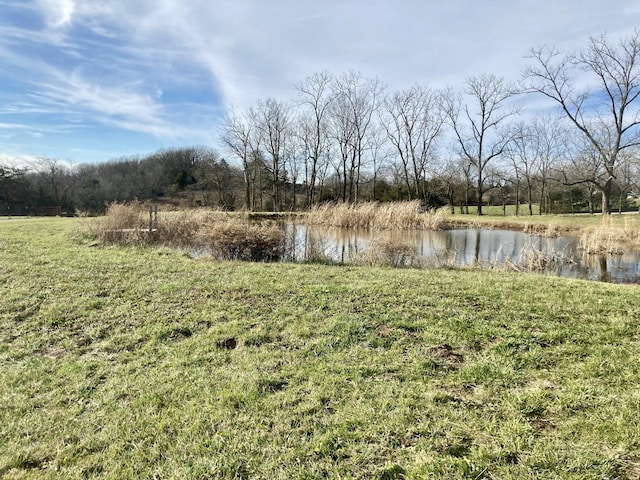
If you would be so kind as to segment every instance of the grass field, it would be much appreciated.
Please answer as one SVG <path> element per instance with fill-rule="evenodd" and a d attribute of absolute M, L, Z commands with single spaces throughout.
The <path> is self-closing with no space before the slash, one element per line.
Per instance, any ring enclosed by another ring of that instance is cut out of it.
<path fill-rule="evenodd" d="M 155 478 L 202 479 L 402 479 L 640 479 L 640 288 L 531 275 L 473 270 L 422 270 L 361 267 L 225 262 L 191 258 L 183 252 L 160 248 L 100 247 L 76 233 L 76 219 L 0 221 L 0 477 L 11 479 Z"/>

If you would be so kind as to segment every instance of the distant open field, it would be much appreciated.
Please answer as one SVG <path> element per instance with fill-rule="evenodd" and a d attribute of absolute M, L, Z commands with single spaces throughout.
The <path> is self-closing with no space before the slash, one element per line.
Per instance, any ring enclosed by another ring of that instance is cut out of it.
<path fill-rule="evenodd" d="M 0 478 L 23 479 L 146 478 L 219 479 L 425 479 L 640 479 L 640 351 L 640 288 L 524 274 L 448 269 L 424 270 L 280 263 L 243 263 L 190 258 L 185 252 L 166 248 L 102 246 L 77 229 L 78 219 L 33 219 L 0 221 Z"/>

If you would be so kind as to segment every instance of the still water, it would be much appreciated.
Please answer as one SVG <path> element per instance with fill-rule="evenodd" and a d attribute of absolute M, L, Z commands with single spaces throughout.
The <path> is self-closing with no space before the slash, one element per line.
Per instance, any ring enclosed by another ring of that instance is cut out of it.
<path fill-rule="evenodd" d="M 566 277 L 618 283 L 640 283 L 640 252 L 630 252 L 619 255 L 588 255 L 578 249 L 578 239 L 570 237 L 549 238 L 514 231 L 475 229 L 465 229 L 438 231 L 420 230 L 392 232 L 320 227 L 289 223 L 284 226 L 288 237 L 287 259 L 294 261 L 324 260 L 343 263 L 349 263 L 362 259 L 371 245 L 389 243 L 408 246 L 413 250 L 413 262 L 423 265 L 433 265 L 478 266 L 532 271 L 532 265 L 536 266 L 535 270 Z"/>

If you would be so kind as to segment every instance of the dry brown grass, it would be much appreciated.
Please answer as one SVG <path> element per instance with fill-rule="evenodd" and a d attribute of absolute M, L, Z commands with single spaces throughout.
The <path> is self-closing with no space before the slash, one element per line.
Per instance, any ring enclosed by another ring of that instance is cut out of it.
<path fill-rule="evenodd" d="M 285 232 L 273 222 L 258 224 L 251 224 L 238 218 L 209 224 L 204 227 L 199 235 L 200 242 L 209 246 L 214 256 L 220 259 L 254 261 L 275 261 L 281 259 L 284 253 L 285 243 Z"/>
<path fill-rule="evenodd" d="M 89 228 L 92 233 L 100 243 L 107 244 L 142 245 L 150 242 L 151 237 L 149 233 L 149 218 L 148 207 L 138 201 L 125 204 L 111 204 L 108 208 L 105 215 L 95 220 L 89 224 Z"/>
<path fill-rule="evenodd" d="M 114 204 L 109 207 L 105 216 L 99 218 L 90 224 L 91 233 L 101 244 L 136 245 L 163 245 L 171 247 L 209 248 L 214 255 L 220 258 L 231 259 L 269 261 L 278 259 L 282 256 L 284 247 L 284 232 L 274 223 L 254 224 L 244 217 L 230 215 L 214 210 L 199 209 L 178 211 L 162 211 L 152 217 L 149 210 L 149 205 L 138 202 L 133 202 L 126 204 Z"/>
<path fill-rule="evenodd" d="M 371 202 L 355 204 L 337 203 L 324 204 L 313 208 L 307 215 L 307 223 L 312 224 L 348 228 L 367 228 L 376 230 L 409 229 L 417 228 L 432 229 L 442 229 L 446 223 L 447 211 L 443 209 L 427 212 L 423 211 L 419 201 L 412 201 L 408 202 L 399 202 L 385 203 Z"/>
<path fill-rule="evenodd" d="M 369 266 L 388 266 L 397 268 L 402 267 L 416 266 L 419 261 L 416 251 L 415 246 L 403 240 L 392 238 L 380 237 L 372 240 L 367 249 L 358 256 L 356 263 Z"/>
<path fill-rule="evenodd" d="M 451 227 L 460 228 L 497 229 L 519 231 L 529 234 L 534 234 L 552 238 L 561 236 L 584 237 L 586 247 L 592 241 L 590 237 L 594 237 L 594 241 L 600 241 L 600 247 L 596 246 L 595 250 L 606 245 L 611 237 L 611 243 L 616 245 L 617 249 L 628 250 L 640 248 L 640 215 L 632 214 L 626 214 L 620 215 L 614 214 L 609 216 L 591 215 L 577 215 L 523 216 L 518 217 L 459 215 L 448 217 L 448 222 Z"/>
<path fill-rule="evenodd" d="M 610 217 L 603 217 L 601 225 L 594 227 L 585 228 L 582 233 L 579 243 L 579 248 L 589 254 L 622 254 L 625 250 L 640 248 L 640 227 L 635 217 L 626 217 L 623 226 L 613 226 Z"/>
<path fill-rule="evenodd" d="M 553 238 L 574 233 L 577 229 L 551 221 L 546 220 L 545 222 L 520 220 L 505 219 L 505 217 L 487 217 L 467 216 L 463 218 L 459 217 L 449 219 L 450 225 L 460 228 L 488 229 L 497 230 L 504 230 L 521 231 L 527 234 L 533 234 Z"/>
<path fill-rule="evenodd" d="M 559 237 L 568 233 L 567 229 L 563 228 L 557 223 L 550 222 L 545 225 L 540 223 L 525 223 L 523 229 L 522 229 L 524 233 L 541 235 L 547 237 L 554 238 Z M 518 230 L 515 227 L 514 230 Z"/>
<path fill-rule="evenodd" d="M 517 261 L 514 261 L 508 258 L 505 260 L 503 268 L 507 270 L 513 270 L 523 272 L 532 272 L 539 273 L 554 270 L 564 265 L 574 264 L 575 260 L 570 256 L 562 252 L 554 251 L 543 251 L 536 248 L 529 244 L 523 246 Z"/>
<path fill-rule="evenodd" d="M 354 263 L 368 266 L 381 266 L 399 268 L 455 268 L 457 265 L 457 253 L 451 249 L 451 251 L 444 249 L 434 251 L 432 255 L 427 256 L 423 256 L 417 251 L 415 243 L 410 240 L 398 237 L 391 232 L 380 233 L 368 243 L 366 250 L 358 254 L 354 260 Z"/>

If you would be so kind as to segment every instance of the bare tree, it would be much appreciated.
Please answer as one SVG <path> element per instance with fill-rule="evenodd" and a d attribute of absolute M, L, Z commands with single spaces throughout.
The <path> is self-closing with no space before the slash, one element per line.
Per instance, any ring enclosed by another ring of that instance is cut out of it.
<path fill-rule="evenodd" d="M 322 159 L 328 150 L 328 123 L 329 109 L 332 100 L 331 87 L 333 76 L 329 73 L 325 71 L 315 73 L 304 81 L 295 85 L 298 92 L 300 104 L 308 108 L 309 113 L 300 117 L 301 124 L 298 129 L 299 138 L 303 143 L 306 160 L 305 165 L 306 205 L 310 208 L 315 202 L 315 192 L 318 176 L 324 165 Z"/>
<path fill-rule="evenodd" d="M 355 152 L 353 145 L 355 141 L 356 131 L 355 125 L 351 118 L 351 113 L 349 105 L 344 96 L 340 95 L 332 104 L 331 111 L 331 136 L 338 148 L 340 158 L 332 159 L 332 165 L 334 169 L 336 178 L 340 179 L 341 198 L 344 203 L 350 198 L 347 194 L 355 166 Z"/>
<path fill-rule="evenodd" d="M 480 76 L 467 78 L 466 82 L 465 95 L 469 99 L 467 103 L 463 102 L 461 96 L 449 92 L 445 99 L 445 109 L 459 147 L 460 153 L 475 169 L 477 198 L 477 214 L 482 216 L 482 202 L 484 191 L 485 172 L 487 165 L 498 156 L 502 155 L 511 138 L 511 132 L 502 127 L 506 120 L 518 112 L 518 108 L 507 108 L 507 101 L 513 97 L 517 92 L 514 86 L 507 83 L 502 79 L 490 74 L 485 74 Z"/>
<path fill-rule="evenodd" d="M 443 184 L 446 196 L 451 214 L 455 214 L 456 195 L 460 190 L 464 188 L 464 172 L 461 171 L 459 159 L 450 158 L 443 162 L 436 174 L 436 175 Z M 461 204 L 461 214 L 465 213 Z"/>
<path fill-rule="evenodd" d="M 472 170 L 473 166 L 471 162 L 467 158 L 461 157 L 458 162 L 458 165 L 463 176 L 464 186 L 464 195 L 463 200 L 461 204 L 461 213 L 469 215 L 469 203 L 470 191 L 472 190 L 473 174 Z"/>
<path fill-rule="evenodd" d="M 506 207 L 508 202 L 512 199 L 513 187 L 516 186 L 516 196 L 517 194 L 517 178 L 515 179 L 509 175 L 509 172 L 505 165 L 499 165 L 493 164 L 487 172 L 486 178 L 487 178 L 489 184 L 490 196 L 494 202 L 494 206 L 496 197 L 500 203 L 503 216 L 506 216 Z M 517 206 L 517 199 L 516 201 L 516 208 Z"/>
<path fill-rule="evenodd" d="M 426 189 L 426 176 L 428 164 L 435 156 L 436 143 L 441 134 L 443 125 L 446 117 L 441 107 L 441 94 L 425 85 L 417 85 L 408 89 L 397 91 L 386 98 L 383 103 L 385 112 L 382 121 L 390 141 L 395 148 L 403 164 L 404 179 L 409 193 L 409 198 L 418 198 L 426 204 L 428 197 Z"/>
<path fill-rule="evenodd" d="M 368 150 L 368 157 L 370 161 L 371 173 L 371 185 L 370 192 L 368 197 L 369 201 L 376 201 L 376 185 L 382 169 L 388 161 L 392 153 L 388 146 L 387 138 L 383 128 L 379 125 L 375 125 L 375 127 L 370 129 L 367 135 L 366 145 Z"/>
<path fill-rule="evenodd" d="M 638 149 L 626 150 L 619 160 L 620 160 L 619 172 L 618 178 L 619 192 L 618 208 L 621 213 L 624 203 L 631 198 L 636 198 L 639 192 L 640 178 L 640 162 L 638 154 Z"/>
<path fill-rule="evenodd" d="M 570 187 L 569 192 L 571 193 L 576 186 L 581 187 L 577 190 L 583 191 L 588 204 L 589 213 L 594 213 L 595 209 L 594 204 L 594 199 L 597 192 L 602 193 L 601 189 L 597 186 L 606 183 L 608 176 L 607 169 L 603 167 L 605 159 L 594 147 L 591 143 L 584 138 L 581 138 L 582 142 L 575 142 L 571 150 L 566 152 L 563 156 L 559 168 L 560 181 L 564 185 Z M 573 199 L 570 195 L 571 207 L 571 211 L 573 214 Z"/>
<path fill-rule="evenodd" d="M 239 169 L 231 167 L 220 155 L 216 150 L 206 147 L 199 147 L 197 160 L 194 173 L 198 183 L 193 185 L 193 189 L 199 193 L 201 202 L 203 206 L 207 206 L 216 205 L 221 208 L 231 210 L 235 209 L 235 190 L 239 184 L 240 174 Z"/>
<path fill-rule="evenodd" d="M 290 184 L 291 192 L 288 203 L 289 210 L 294 211 L 298 208 L 297 197 L 297 186 L 300 178 L 301 172 L 304 172 L 305 178 L 305 199 L 309 192 L 308 179 L 307 175 L 308 171 L 309 146 L 305 137 L 305 122 L 299 117 L 292 120 L 290 126 L 290 134 L 285 146 L 285 157 L 286 183 Z M 313 177 L 317 177 L 317 172 L 315 172 Z"/>
<path fill-rule="evenodd" d="M 366 150 L 367 131 L 371 126 L 383 89 L 382 83 L 377 79 L 363 79 L 360 73 L 350 71 L 335 79 L 332 86 L 333 101 L 331 103 L 331 124 L 334 138 L 338 145 L 341 157 L 342 193 L 342 201 L 357 202 L 359 197 L 360 177 Z"/>
<path fill-rule="evenodd" d="M 26 179 L 27 169 L 18 167 L 7 163 L 0 163 L 0 216 L 15 211 L 27 213 L 29 205 L 31 199 L 29 194 L 30 186 Z"/>
<path fill-rule="evenodd" d="M 72 171 L 71 167 L 67 165 L 59 159 L 50 157 L 39 157 L 35 162 L 34 169 L 37 171 L 38 175 L 45 186 L 45 190 L 55 206 L 59 206 L 64 209 L 71 208 L 73 200 L 73 192 L 76 182 L 76 178 Z"/>
<path fill-rule="evenodd" d="M 527 122 L 518 122 L 513 127 L 512 141 L 508 146 L 505 153 L 513 165 L 517 180 L 522 179 L 525 185 L 529 215 L 533 215 L 533 195 L 536 182 L 540 187 L 540 193 L 539 200 L 540 204 L 539 213 L 543 212 L 543 204 L 550 170 L 552 165 L 557 164 L 565 149 L 567 140 L 566 131 L 561 125 L 557 117 L 544 115 Z"/>
<path fill-rule="evenodd" d="M 273 211 L 280 211 L 282 207 L 281 185 L 285 172 L 285 163 L 287 147 L 291 134 L 291 109 L 289 105 L 272 98 L 268 98 L 264 101 L 259 101 L 256 110 L 252 110 L 252 116 L 255 126 L 260 134 L 262 146 L 270 161 L 269 169 L 272 181 Z"/>
<path fill-rule="evenodd" d="M 255 191 L 256 171 L 254 167 L 256 163 L 257 152 L 259 148 L 259 138 L 256 133 L 252 120 L 249 114 L 239 115 L 232 111 L 224 120 L 222 126 L 222 140 L 230 149 L 233 154 L 240 159 L 242 163 L 245 195 L 244 193 L 244 208 L 250 211 L 254 211 L 256 207 Z"/>
<path fill-rule="evenodd" d="M 565 54 L 555 48 L 544 47 L 530 50 L 534 65 L 525 70 L 528 91 L 542 94 L 559 106 L 567 119 L 586 139 L 600 158 L 601 173 L 583 178 L 583 182 L 593 184 L 602 194 L 602 213 L 609 213 L 612 184 L 617 175 L 616 170 L 620 153 L 640 144 L 640 62 L 640 29 L 616 43 L 603 36 L 591 38 L 587 47 L 577 52 Z"/>

